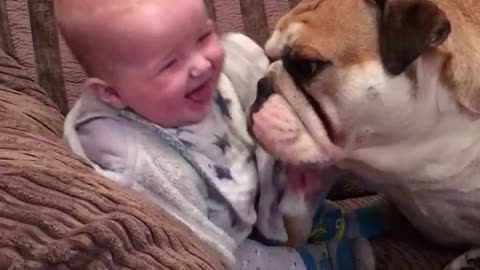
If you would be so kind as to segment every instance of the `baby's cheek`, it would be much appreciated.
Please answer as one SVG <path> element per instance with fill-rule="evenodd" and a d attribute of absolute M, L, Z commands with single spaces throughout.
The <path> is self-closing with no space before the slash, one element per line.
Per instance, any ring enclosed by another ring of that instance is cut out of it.
<path fill-rule="evenodd" d="M 224 50 L 220 43 L 218 36 L 214 35 L 216 36 L 212 37 L 207 47 L 207 51 L 208 57 L 210 61 L 214 67 L 214 69 L 220 71 L 222 68 L 224 60 L 224 56 L 225 56 Z"/>

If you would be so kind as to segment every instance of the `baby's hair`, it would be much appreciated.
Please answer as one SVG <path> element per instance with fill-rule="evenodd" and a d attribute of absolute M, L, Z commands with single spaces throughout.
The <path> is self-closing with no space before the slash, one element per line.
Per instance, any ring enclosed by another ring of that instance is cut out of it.
<path fill-rule="evenodd" d="M 154 3 L 160 1 L 168 2 L 172 0 L 54 0 L 56 21 L 60 31 L 72 53 L 89 77 L 101 77 L 100 73 L 105 74 L 109 74 L 114 66 L 109 62 L 114 58 L 112 50 L 108 48 L 108 38 L 103 37 L 109 32 L 111 25 L 107 25 L 109 18 L 115 18 L 132 13 L 134 9 L 148 3 Z M 203 0 L 191 0 L 193 1 L 201 1 L 205 14 L 207 14 Z"/>
<path fill-rule="evenodd" d="M 110 18 L 131 12 L 134 8 L 151 1 L 159 1 L 157 0 L 54 0 L 54 8 L 57 25 L 60 31 L 72 53 L 89 77 L 97 75 L 98 70 L 108 69 L 108 65 L 102 66 L 102 54 L 99 44 L 95 40 L 97 33 L 91 30 L 101 27 L 99 19 L 104 18 Z"/>

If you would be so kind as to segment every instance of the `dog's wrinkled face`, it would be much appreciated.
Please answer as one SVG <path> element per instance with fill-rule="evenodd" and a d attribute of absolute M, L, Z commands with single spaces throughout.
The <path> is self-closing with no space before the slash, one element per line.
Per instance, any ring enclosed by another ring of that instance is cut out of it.
<path fill-rule="evenodd" d="M 360 150 L 395 144 L 417 139 L 438 124 L 437 118 L 449 111 L 460 111 L 459 107 L 443 84 L 439 84 L 445 60 L 449 56 L 438 47 L 447 39 L 450 32 L 450 23 L 439 7 L 429 1 L 399 0 L 376 1 L 362 0 L 305 0 L 280 20 L 265 47 L 267 54 L 274 60 L 267 75 L 258 83 L 259 97 L 252 108 L 252 130 L 259 142 L 275 156 L 295 164 L 314 164 L 354 157 L 356 152 Z"/>

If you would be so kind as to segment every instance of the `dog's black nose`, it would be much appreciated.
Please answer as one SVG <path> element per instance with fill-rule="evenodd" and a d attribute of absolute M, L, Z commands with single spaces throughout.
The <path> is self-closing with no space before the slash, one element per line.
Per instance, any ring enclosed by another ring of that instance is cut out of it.
<path fill-rule="evenodd" d="M 271 78 L 267 75 L 259 80 L 257 83 L 257 99 L 255 102 L 255 103 L 259 102 L 259 99 L 263 101 L 260 102 L 263 103 L 272 93 L 273 95 L 273 84 Z"/>
<path fill-rule="evenodd" d="M 267 57 L 270 63 L 272 63 L 280 59 L 280 57 L 276 56 L 267 55 Z"/>
<path fill-rule="evenodd" d="M 261 78 L 257 83 L 257 94 L 256 98 L 254 102 L 249 109 L 249 112 L 247 118 L 247 129 L 251 136 L 254 137 L 254 135 L 252 131 L 253 123 L 253 114 L 254 114 L 260 110 L 262 106 L 274 92 L 273 89 L 273 82 L 269 75 L 266 76 Z"/>

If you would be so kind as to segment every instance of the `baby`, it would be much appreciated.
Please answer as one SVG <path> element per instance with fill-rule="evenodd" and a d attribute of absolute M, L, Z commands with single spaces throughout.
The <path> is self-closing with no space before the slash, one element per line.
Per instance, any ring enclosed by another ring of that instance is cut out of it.
<path fill-rule="evenodd" d="M 71 50 L 88 75 L 83 93 L 66 118 L 64 132 L 66 141 L 73 151 L 90 162 L 97 172 L 125 187 L 138 191 L 186 225 L 217 253 L 229 269 L 352 269 L 349 262 L 334 260 L 343 257 L 336 253 L 343 242 L 320 242 L 296 250 L 282 246 L 268 246 L 263 243 L 284 243 L 289 239 L 279 206 L 285 187 L 285 168 L 275 161 L 253 142 L 247 131 L 246 114 L 256 95 L 256 83 L 266 70 L 268 61 L 262 49 L 246 36 L 239 34 L 227 34 L 220 38 L 207 17 L 201 0 L 55 0 L 55 7 L 58 24 Z M 309 209 L 311 217 L 320 203 L 321 194 L 317 194 Z"/>

